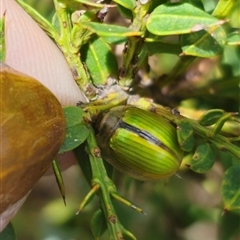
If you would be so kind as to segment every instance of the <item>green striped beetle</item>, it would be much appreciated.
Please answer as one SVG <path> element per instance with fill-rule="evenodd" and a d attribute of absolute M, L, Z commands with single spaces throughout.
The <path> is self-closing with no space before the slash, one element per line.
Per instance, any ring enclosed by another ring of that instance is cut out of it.
<path fill-rule="evenodd" d="M 136 179 L 145 181 L 146 180 L 154 180 L 167 178 L 175 173 L 178 169 L 182 161 L 183 153 L 178 145 L 176 131 L 173 125 L 166 119 L 153 113 L 131 106 L 117 106 L 105 113 L 101 120 L 97 125 L 98 130 L 97 141 L 102 153 L 102 157 L 115 167 L 120 171 L 131 176 Z"/>

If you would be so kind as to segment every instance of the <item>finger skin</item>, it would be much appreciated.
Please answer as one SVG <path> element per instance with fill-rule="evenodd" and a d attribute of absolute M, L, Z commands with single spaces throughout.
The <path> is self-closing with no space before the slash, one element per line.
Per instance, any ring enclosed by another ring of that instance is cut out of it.
<path fill-rule="evenodd" d="M 83 93 L 79 89 L 72 76 L 71 72 L 61 51 L 29 15 L 13 0 L 0 0 L 0 17 L 5 13 L 5 27 L 6 53 L 5 63 L 14 69 L 33 77 L 41 82 L 54 93 L 62 105 L 74 105 L 79 101 L 87 102 L 87 100 Z"/>

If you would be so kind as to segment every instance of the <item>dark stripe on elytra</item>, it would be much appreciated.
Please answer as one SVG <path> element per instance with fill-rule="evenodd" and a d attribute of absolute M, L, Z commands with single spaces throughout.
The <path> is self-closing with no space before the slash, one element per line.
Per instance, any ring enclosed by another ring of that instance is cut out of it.
<path fill-rule="evenodd" d="M 129 124 L 122 121 L 120 121 L 119 126 L 119 128 L 122 128 L 127 130 L 138 135 L 140 137 L 148 141 L 149 142 L 150 142 L 165 149 L 168 149 L 168 147 L 158 139 L 146 131 L 139 129 Z"/>

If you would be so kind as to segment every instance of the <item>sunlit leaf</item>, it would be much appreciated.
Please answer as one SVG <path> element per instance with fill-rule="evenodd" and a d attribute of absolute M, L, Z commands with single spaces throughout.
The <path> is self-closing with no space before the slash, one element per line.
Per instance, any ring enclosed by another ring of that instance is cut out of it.
<path fill-rule="evenodd" d="M 235 5 L 237 1 L 235 0 L 219 0 L 217 5 L 214 10 L 212 14 L 213 16 L 218 18 L 222 19 L 226 17 L 227 17 L 227 16 L 234 6 L 234 3 Z"/>
<path fill-rule="evenodd" d="M 196 7 L 190 4 L 186 3 L 175 3 L 173 4 L 165 4 L 161 5 L 154 10 L 149 17 L 146 24 L 148 31 L 156 35 L 168 35 L 189 33 L 204 29 L 207 27 L 213 26 L 217 24 L 218 20 L 212 16 Z"/>

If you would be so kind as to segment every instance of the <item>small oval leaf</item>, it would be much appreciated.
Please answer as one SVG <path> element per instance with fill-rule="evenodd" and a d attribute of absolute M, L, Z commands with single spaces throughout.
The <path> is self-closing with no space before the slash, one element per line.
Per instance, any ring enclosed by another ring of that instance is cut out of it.
<path fill-rule="evenodd" d="M 192 149 L 194 145 L 194 143 L 193 130 L 191 125 L 188 121 L 184 120 L 182 120 L 178 122 L 177 133 L 178 142 L 182 150 L 186 152 L 190 152 Z"/>
<path fill-rule="evenodd" d="M 239 188 L 240 180 L 240 164 L 238 164 L 231 167 L 225 172 L 222 183 L 221 188 L 221 192 L 224 205 L 224 210 L 227 211 L 231 211 L 235 212 L 240 213 L 240 186 Z"/>
<path fill-rule="evenodd" d="M 105 231 L 107 230 L 107 226 L 103 211 L 100 209 L 98 209 L 94 214 L 91 220 L 91 226 L 92 232 L 94 236 L 95 239 L 100 239 L 100 238 Z"/>
<path fill-rule="evenodd" d="M 191 160 L 191 164 L 190 168 L 194 171 L 199 173 L 203 173 L 206 172 L 211 169 L 214 163 L 215 159 L 213 152 L 209 143 L 202 143 L 204 144 L 199 145 L 196 150 Z"/>
<path fill-rule="evenodd" d="M 67 107 L 63 108 L 66 120 L 66 135 L 63 143 L 59 152 L 59 154 L 62 153 L 72 150 L 81 144 L 85 141 L 89 133 L 89 131 L 85 124 L 83 120 L 83 111 L 82 109 L 78 107 L 70 106 L 71 107 Z"/>
<path fill-rule="evenodd" d="M 221 109 L 212 109 L 207 111 L 202 114 L 198 121 L 202 126 L 209 126 L 216 123 L 220 117 L 221 118 L 225 113 L 225 111 Z"/>

